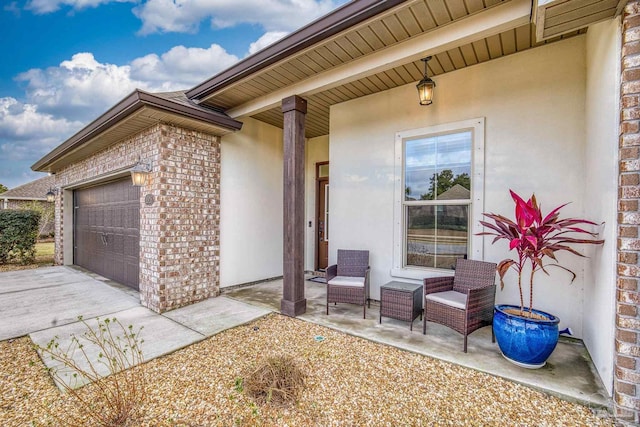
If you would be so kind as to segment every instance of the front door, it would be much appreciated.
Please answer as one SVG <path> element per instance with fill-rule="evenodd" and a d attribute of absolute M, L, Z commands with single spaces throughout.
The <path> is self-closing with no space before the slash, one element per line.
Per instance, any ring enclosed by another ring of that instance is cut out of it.
<path fill-rule="evenodd" d="M 328 256 L 329 216 L 329 187 L 328 164 L 327 162 L 317 164 L 317 216 L 316 220 L 317 226 L 317 245 L 316 252 L 317 256 L 316 265 L 316 270 L 325 270 L 328 266 Z"/>

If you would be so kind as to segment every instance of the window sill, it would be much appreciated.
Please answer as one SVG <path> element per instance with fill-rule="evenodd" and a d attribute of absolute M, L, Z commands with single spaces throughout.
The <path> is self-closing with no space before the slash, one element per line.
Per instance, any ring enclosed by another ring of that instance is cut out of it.
<path fill-rule="evenodd" d="M 425 268 L 393 268 L 389 274 L 393 277 L 417 280 L 421 280 L 428 277 L 450 277 L 454 275 L 454 270 L 448 270 Z"/>

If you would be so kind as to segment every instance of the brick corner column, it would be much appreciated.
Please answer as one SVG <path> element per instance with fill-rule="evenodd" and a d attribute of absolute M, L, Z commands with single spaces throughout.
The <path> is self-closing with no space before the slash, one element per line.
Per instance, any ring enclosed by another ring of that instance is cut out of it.
<path fill-rule="evenodd" d="M 617 279 L 616 324 L 613 395 L 616 419 L 626 425 L 637 425 L 640 421 L 640 323 L 638 307 L 640 303 L 640 269 L 638 265 L 638 255 L 640 251 L 640 212 L 639 208 L 640 186 L 640 0 L 632 0 L 626 6 L 623 15 L 622 40 L 620 136 L 619 141 L 619 172 L 617 242 Z"/>
<path fill-rule="evenodd" d="M 305 117 L 307 110 L 307 101 L 295 95 L 282 100 L 282 109 L 284 117 L 283 133 L 284 143 L 284 169 L 283 226 L 284 235 L 283 256 L 283 297 L 281 301 L 281 313 L 290 317 L 294 317 L 306 312 L 306 300 L 304 296 L 304 178 L 305 157 Z"/>

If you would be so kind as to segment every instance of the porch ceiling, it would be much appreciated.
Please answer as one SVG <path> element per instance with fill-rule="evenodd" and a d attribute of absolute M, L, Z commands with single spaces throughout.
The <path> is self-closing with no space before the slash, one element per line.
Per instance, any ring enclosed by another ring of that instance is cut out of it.
<path fill-rule="evenodd" d="M 329 111 L 331 105 L 379 92 L 410 83 L 417 83 L 423 76 L 423 64 L 417 60 L 314 94 L 305 97 L 308 102 L 308 111 L 305 125 L 307 138 L 329 134 Z M 531 23 L 520 27 L 433 55 L 433 59 L 429 63 L 429 75 L 434 76 L 498 58 L 504 56 L 580 34 L 585 33 L 587 28 L 582 29 L 540 42 L 535 42 L 535 27 Z M 283 124 L 283 117 L 280 107 L 278 106 L 251 116 L 256 119 L 281 128 Z"/>
<path fill-rule="evenodd" d="M 211 93 L 203 99 L 202 103 L 229 110 L 237 107 L 285 86 L 293 85 L 316 75 L 428 32 L 500 4 L 506 3 L 510 0 L 415 0 L 405 2 L 364 22 L 312 46 L 273 65 L 256 72 L 245 78 Z"/>
<path fill-rule="evenodd" d="M 618 15 L 622 10 L 628 0 L 537 0 L 534 6 L 534 21 L 536 24 L 536 36 L 537 40 L 543 40 L 565 34 L 572 31 L 577 28 L 608 19 Z"/>
<path fill-rule="evenodd" d="M 419 58 L 428 54 L 434 57 L 429 63 L 429 74 L 434 76 L 584 33 L 589 22 L 572 21 L 584 25 L 542 41 L 536 37 L 536 25 L 531 22 L 530 11 L 544 1 L 532 3 L 526 0 L 414 0 L 404 2 L 373 17 L 233 82 L 216 84 L 200 98 L 200 103 L 222 109 L 231 117 L 249 116 L 281 128 L 283 120 L 279 101 L 290 94 L 284 94 L 288 88 L 307 100 L 306 137 L 314 137 L 329 134 L 329 110 L 331 105 L 418 81 L 422 78 L 422 65 Z M 606 9 L 611 0 L 568 0 L 568 2 L 599 3 Z M 402 50 L 404 57 L 387 55 L 395 49 Z M 367 69 L 368 58 L 375 58 Z"/>

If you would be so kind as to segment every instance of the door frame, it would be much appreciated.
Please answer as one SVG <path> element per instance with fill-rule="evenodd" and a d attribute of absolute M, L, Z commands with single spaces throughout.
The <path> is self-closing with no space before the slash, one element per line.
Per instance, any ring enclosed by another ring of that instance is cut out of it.
<path fill-rule="evenodd" d="M 321 213 L 320 210 L 320 186 L 326 184 L 324 183 L 329 183 L 329 176 L 321 177 L 319 175 L 320 167 L 329 164 L 329 160 L 315 163 L 315 179 L 316 183 L 315 188 L 315 240 L 314 238 L 315 243 L 314 250 L 315 250 L 314 263 L 314 267 L 315 271 L 320 271 L 318 270 L 319 264 L 319 258 L 320 254 L 319 247 L 320 242 L 319 240 L 318 219 Z M 325 229 L 326 232 L 326 226 Z"/>

